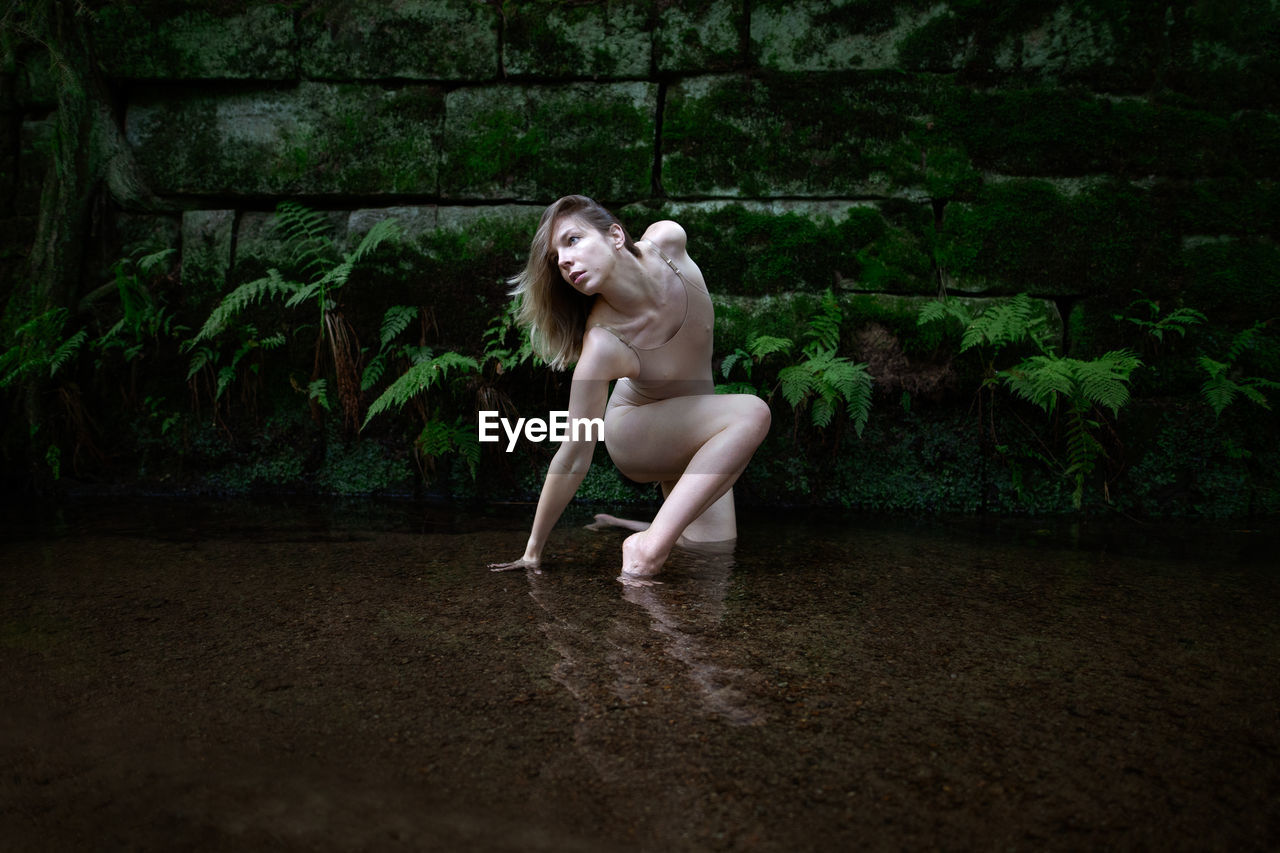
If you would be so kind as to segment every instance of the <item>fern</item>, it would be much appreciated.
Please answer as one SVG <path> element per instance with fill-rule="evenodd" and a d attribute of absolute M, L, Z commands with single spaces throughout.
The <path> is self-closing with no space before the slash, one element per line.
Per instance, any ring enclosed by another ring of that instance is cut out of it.
<path fill-rule="evenodd" d="M 419 311 L 413 306 L 394 305 L 387 309 L 382 320 L 380 331 L 380 338 L 381 346 L 385 348 L 402 332 L 407 328 Z"/>
<path fill-rule="evenodd" d="M 1198 361 L 1208 377 L 1201 386 L 1201 395 L 1214 411 L 1216 417 L 1220 417 L 1225 408 L 1233 402 L 1237 395 L 1242 396 L 1265 409 L 1270 410 L 1270 405 L 1264 391 L 1272 391 L 1280 389 L 1280 383 L 1263 377 L 1245 377 L 1233 379 L 1228 375 L 1232 368 L 1232 364 L 1215 361 L 1206 356 L 1201 356 Z"/>
<path fill-rule="evenodd" d="M 1136 326 L 1152 339 L 1162 343 L 1166 333 L 1175 333 L 1184 338 L 1189 328 L 1206 323 L 1208 318 L 1201 312 L 1184 306 L 1178 307 L 1162 317 L 1160 313 L 1161 308 L 1158 301 L 1146 298 L 1133 301 L 1125 311 L 1132 311 L 1136 308 L 1145 308 L 1151 319 L 1134 316 L 1117 314 L 1112 315 L 1115 320 L 1124 321 Z"/>
<path fill-rule="evenodd" d="M 823 294 L 820 311 L 811 318 L 806 333 L 806 337 L 810 338 L 818 349 L 836 351 L 839 346 L 840 325 L 843 319 L 843 313 L 835 296 L 829 288 Z"/>
<path fill-rule="evenodd" d="M 471 478 L 475 478 L 481 454 L 480 444 L 473 428 L 459 418 L 452 424 L 434 418 L 427 421 L 415 443 L 418 452 L 424 456 L 431 457 L 441 456 L 451 452 L 458 452 L 467 465 Z"/>
<path fill-rule="evenodd" d="M 1005 301 L 992 306 L 973 319 L 962 335 L 961 352 L 977 346 L 985 346 L 997 351 L 1008 345 L 1030 340 L 1043 350 L 1041 331 L 1044 318 L 1034 316 L 1033 303 L 1027 294 L 1021 293 Z"/>
<path fill-rule="evenodd" d="M 449 350 L 437 356 L 425 357 L 417 361 L 402 375 L 396 380 L 370 405 L 362 429 L 377 414 L 390 409 L 398 410 L 419 394 L 429 390 L 438 383 L 443 381 L 451 370 L 479 371 L 479 363 L 474 359 Z"/>
<path fill-rule="evenodd" d="M 50 377 L 54 376 L 61 368 L 77 354 L 87 338 L 86 330 L 80 330 L 62 342 L 55 350 L 49 360 L 49 373 Z"/>
<path fill-rule="evenodd" d="M 1051 414 L 1061 404 L 1066 411 L 1068 461 L 1063 473 L 1075 483 L 1073 498 L 1077 510 L 1082 506 L 1084 483 L 1105 451 L 1093 433 L 1100 425 L 1086 416 L 1096 407 L 1110 409 L 1114 418 L 1129 399 L 1128 382 L 1132 372 L 1142 365 L 1140 360 L 1130 352 L 1122 350 L 1109 352 L 1091 362 L 1051 355 L 1032 356 L 999 376 L 1012 392 Z"/>
<path fill-rule="evenodd" d="M 333 263 L 336 250 L 333 240 L 329 235 L 330 229 L 329 223 L 322 214 L 295 202 L 285 201 L 277 206 L 274 228 L 284 239 L 289 249 L 288 265 L 304 277 L 315 277 Z"/>
<path fill-rule="evenodd" d="M 240 286 L 225 296 L 209 316 L 196 336 L 185 343 L 185 348 L 190 349 L 198 342 L 215 337 L 225 330 L 232 320 L 253 304 L 257 304 L 269 298 L 291 295 L 298 290 L 299 284 L 285 280 L 277 269 L 271 268 L 265 276 Z"/>
<path fill-rule="evenodd" d="M 747 352 L 757 360 L 762 360 L 768 355 L 780 352 L 784 353 L 789 351 L 793 345 L 791 339 L 765 335 L 753 336 L 748 339 Z"/>

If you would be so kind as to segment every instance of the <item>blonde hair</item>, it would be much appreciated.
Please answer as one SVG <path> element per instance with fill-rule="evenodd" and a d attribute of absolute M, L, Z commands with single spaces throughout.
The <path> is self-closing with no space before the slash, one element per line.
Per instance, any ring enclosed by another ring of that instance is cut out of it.
<path fill-rule="evenodd" d="M 558 268 L 557 255 L 551 244 L 553 229 L 557 221 L 566 216 L 574 216 L 603 233 L 607 233 L 613 224 L 622 228 L 625 248 L 639 258 L 640 251 L 618 219 L 600 204 L 586 196 L 571 195 L 560 198 L 544 211 L 532 241 L 525 269 L 507 281 L 513 288 L 509 293 L 520 302 L 515 318 L 518 324 L 529 329 L 531 342 L 536 354 L 554 369 L 563 370 L 578 360 L 586 327 L 586 320 L 596 297 L 579 293 L 563 279 Z"/>

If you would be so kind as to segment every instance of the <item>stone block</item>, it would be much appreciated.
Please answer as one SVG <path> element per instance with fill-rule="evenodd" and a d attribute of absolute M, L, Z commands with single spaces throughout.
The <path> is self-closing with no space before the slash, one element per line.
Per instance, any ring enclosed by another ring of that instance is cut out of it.
<path fill-rule="evenodd" d="M 465 352 L 479 352 L 485 329 L 508 302 L 506 279 L 522 269 L 542 206 L 519 205 L 455 207 L 399 207 L 352 211 L 348 222 L 346 243 L 349 250 L 375 222 L 393 215 L 401 225 L 403 239 L 354 272 L 347 287 L 356 288 L 367 311 L 381 314 L 391 305 L 424 305 L 437 322 L 432 333 L 443 345 Z"/>
<path fill-rule="evenodd" d="M 306 77 L 329 79 L 482 80 L 492 80 L 498 75 L 498 13 L 492 5 L 466 0 L 407 0 L 395 3 L 360 0 L 354 3 L 327 4 L 314 14 L 304 15 L 298 22 L 302 75 Z"/>
<path fill-rule="evenodd" d="M 896 192 L 890 176 L 907 135 L 925 124 L 922 115 L 930 98 L 927 84 L 883 77 L 853 79 L 845 77 L 816 78 L 810 75 L 780 75 L 761 78 L 726 75 L 691 78 L 672 86 L 667 95 L 662 138 L 662 185 L 670 196 L 716 196 L 751 197 L 787 195 L 817 197 L 892 195 Z"/>
<path fill-rule="evenodd" d="M 291 80 L 299 77 L 292 11 L 284 4 L 236 4 L 225 12 L 222 7 L 174 9 L 163 4 L 138 4 L 107 4 L 93 17 L 91 32 L 99 61 L 108 76 L 146 80 L 244 79 L 263 80 Z"/>
<path fill-rule="evenodd" d="M 946 4 L 936 2 L 904 2 L 897 0 L 764 0 L 752 4 L 750 36 L 753 53 L 762 67 L 784 71 L 883 70 L 898 68 L 897 44 L 907 35 L 946 12 Z"/>
<path fill-rule="evenodd" d="M 279 269 L 287 279 L 300 280 L 299 272 L 290 266 L 294 251 L 287 234 L 280 228 L 278 215 L 273 212 L 250 211 L 241 214 L 236 224 L 236 233 L 229 289 L 264 275 L 271 268 Z M 347 239 L 346 226 L 350 216 L 350 211 L 333 210 L 324 212 L 323 216 L 329 227 L 324 237 L 333 242 L 333 258 L 337 257 Z"/>
<path fill-rule="evenodd" d="M 224 292 L 232 264 L 232 249 L 235 221 L 235 210 L 188 210 L 182 214 L 181 234 L 181 278 L 185 302 L 190 305 L 208 307 Z"/>
<path fill-rule="evenodd" d="M 1152 175 L 1187 178 L 1228 175 L 1243 169 L 1257 177 L 1274 176 L 1280 157 L 1280 138 L 1273 117 L 1251 114 L 1229 117 L 1215 112 L 1149 102 L 1145 99 L 1100 97 L 1078 90 L 1056 87 L 977 91 L 958 87 L 937 88 L 932 111 L 936 129 L 961 145 L 979 168 L 1004 174 L 1030 176 L 1072 176 L 1110 174 L 1139 179 Z"/>
<path fill-rule="evenodd" d="M 503 68 L 508 75 L 571 78 L 635 78 L 648 76 L 652 57 L 653 0 L 612 0 L 606 3 L 566 3 L 561 0 L 529 0 L 505 6 Z"/>
<path fill-rule="evenodd" d="M 657 102 L 656 84 L 626 83 L 516 87 L 510 86 L 457 89 L 447 95 L 443 145 L 446 155 L 441 166 L 440 193 L 446 198 L 553 200 L 562 195 L 579 192 L 603 200 L 643 197 L 650 195 Z"/>
<path fill-rule="evenodd" d="M 699 0 L 695 2 L 674 3 L 659 11 L 654 37 L 654 47 L 657 70 L 665 72 L 681 72 L 704 73 L 732 68 L 742 62 L 741 33 L 746 14 L 743 0 Z"/>
<path fill-rule="evenodd" d="M 435 192 L 443 98 L 438 89 L 425 86 L 386 88 L 381 86 L 304 83 L 294 88 L 222 93 L 195 93 L 164 86 L 144 87 L 131 102 L 126 117 L 126 136 L 154 191 L 161 194 L 227 195 L 360 193 L 364 195 Z"/>
<path fill-rule="evenodd" d="M 829 288 L 845 290 L 891 290 L 901 292 L 933 292 L 937 288 L 931 272 L 930 241 L 933 215 L 929 206 L 882 202 L 821 201 L 723 202 L 671 203 L 649 218 L 673 218 L 683 225 L 689 237 L 689 251 L 701 268 L 712 292 L 748 296 L 794 292 L 819 293 Z M 629 224 L 639 218 L 628 209 L 621 214 Z"/>
<path fill-rule="evenodd" d="M 988 184 L 973 202 L 947 204 L 934 255 L 949 290 L 964 293 L 1014 294 L 1020 292 L 1057 296 L 1115 293 L 1124 297 L 1136 290 L 1155 293 L 1166 289 L 1174 273 L 1172 262 L 1178 250 L 1177 236 L 1162 222 L 1149 192 L 1140 186 L 1114 181 L 1100 182 L 1069 195 L 1046 181 L 1019 180 Z"/>

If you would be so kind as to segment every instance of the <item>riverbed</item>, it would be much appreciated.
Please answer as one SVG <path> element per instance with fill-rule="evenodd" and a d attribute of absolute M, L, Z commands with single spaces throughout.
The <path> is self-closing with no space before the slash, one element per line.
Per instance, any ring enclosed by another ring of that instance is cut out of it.
<path fill-rule="evenodd" d="M 574 508 L 558 527 L 543 573 L 489 573 L 484 564 L 521 554 L 531 507 L 468 509 L 398 501 L 95 499 L 48 508 L 11 506 L 0 531 L 0 830 L 5 850 L 483 850 L 508 851 L 1276 849 L 1280 842 L 1280 532 L 1274 524 L 868 518 L 850 513 L 742 512 L 740 541 L 731 553 L 678 552 L 652 588 L 619 584 L 621 530 L 589 531 L 590 510 Z"/>

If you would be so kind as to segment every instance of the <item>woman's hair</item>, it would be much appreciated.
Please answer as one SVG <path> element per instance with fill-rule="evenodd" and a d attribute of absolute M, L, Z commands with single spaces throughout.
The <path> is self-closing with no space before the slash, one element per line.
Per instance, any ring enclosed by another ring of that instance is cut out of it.
<path fill-rule="evenodd" d="M 587 318 L 595 298 L 578 292 L 563 279 L 558 267 L 556 250 L 551 245 L 553 228 L 562 217 L 574 216 L 603 233 L 616 223 L 622 230 L 625 248 L 639 258 L 640 252 L 625 228 L 615 216 L 597 202 L 585 196 L 571 195 L 560 198 L 544 211 L 533 239 L 525 269 L 507 282 L 514 287 L 509 294 L 518 299 L 517 323 L 528 328 L 535 353 L 554 369 L 563 370 L 579 358 Z"/>

